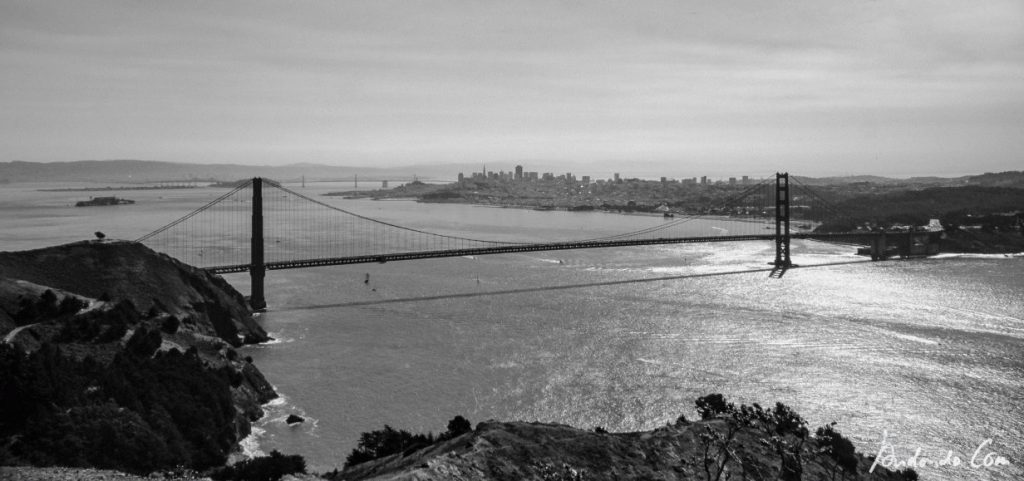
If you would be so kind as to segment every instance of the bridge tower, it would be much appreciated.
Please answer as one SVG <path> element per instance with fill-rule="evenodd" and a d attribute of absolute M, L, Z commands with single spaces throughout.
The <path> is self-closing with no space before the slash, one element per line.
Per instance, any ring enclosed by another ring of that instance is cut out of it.
<path fill-rule="evenodd" d="M 262 191 L 262 180 L 259 176 L 252 179 L 252 208 L 251 261 L 249 270 L 251 281 L 250 307 L 254 310 L 264 310 L 266 306 L 264 291 L 264 280 L 266 271 L 264 259 L 263 214 Z"/>
<path fill-rule="evenodd" d="M 790 203 L 789 180 L 788 173 L 776 173 L 776 231 L 775 235 L 776 249 L 776 254 L 774 262 L 775 267 L 780 268 L 788 268 L 792 266 L 790 254 Z"/>

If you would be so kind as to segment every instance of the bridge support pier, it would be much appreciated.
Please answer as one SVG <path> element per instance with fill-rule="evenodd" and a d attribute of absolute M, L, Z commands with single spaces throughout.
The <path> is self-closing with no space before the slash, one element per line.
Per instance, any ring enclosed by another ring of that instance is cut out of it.
<path fill-rule="evenodd" d="M 788 173 L 776 173 L 776 210 L 775 214 L 776 222 L 776 230 L 775 234 L 776 250 L 774 265 L 777 268 L 788 268 L 792 266 L 790 251 L 790 206 L 789 183 Z"/>
<path fill-rule="evenodd" d="M 877 236 L 876 236 L 871 239 L 871 258 L 873 261 L 886 260 L 887 256 L 886 252 L 887 248 L 887 243 L 886 234 L 883 232 Z"/>
<path fill-rule="evenodd" d="M 251 293 L 249 302 L 251 309 L 259 311 L 265 310 L 266 306 L 264 291 L 264 281 L 266 270 L 264 260 L 262 187 L 262 179 L 257 177 L 252 179 L 252 211 L 251 260 L 249 270 L 251 281 Z"/>

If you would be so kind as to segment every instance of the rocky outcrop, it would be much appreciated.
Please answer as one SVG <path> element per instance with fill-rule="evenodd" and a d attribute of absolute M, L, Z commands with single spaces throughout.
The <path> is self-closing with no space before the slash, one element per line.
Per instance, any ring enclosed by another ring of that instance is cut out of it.
<path fill-rule="evenodd" d="M 682 422 L 645 432 L 615 433 L 588 431 L 557 424 L 488 421 L 478 424 L 474 431 L 427 447 L 360 464 L 327 476 L 335 480 L 509 480 L 675 480 L 708 479 L 704 461 L 723 463 L 725 456 L 715 443 L 722 439 L 708 433 L 727 434 L 728 420 L 717 418 L 688 423 Z M 754 427 L 747 427 L 736 432 L 728 449 L 735 457 L 725 463 L 726 469 L 721 478 L 760 480 L 788 479 L 781 475 L 782 463 L 777 448 L 767 441 L 772 437 Z M 802 476 L 794 478 L 808 480 L 832 479 L 832 469 L 840 469 L 832 458 L 809 440 L 801 461 Z M 869 473 L 872 462 L 858 453 L 852 462 L 860 480 L 904 480 L 913 478 L 878 467 Z M 716 479 L 716 468 L 711 468 L 710 479 Z"/>

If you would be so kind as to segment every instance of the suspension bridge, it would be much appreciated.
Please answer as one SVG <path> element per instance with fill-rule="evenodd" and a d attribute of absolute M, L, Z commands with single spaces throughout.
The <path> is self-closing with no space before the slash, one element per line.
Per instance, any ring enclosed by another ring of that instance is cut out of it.
<path fill-rule="evenodd" d="M 248 180 L 194 211 L 136 240 L 186 263 L 216 273 L 250 272 L 251 282 L 250 303 L 253 309 L 265 309 L 264 280 L 267 270 L 402 261 L 420 259 L 561 250 L 692 243 L 751 241 L 775 242 L 775 257 L 770 263 L 782 272 L 792 266 L 791 239 L 810 239 L 869 246 L 872 259 L 885 259 L 895 245 L 902 257 L 929 240 L 916 233 L 893 233 L 858 230 L 847 232 L 816 232 L 815 227 L 831 220 L 850 218 L 807 186 L 793 180 L 786 172 L 769 179 L 739 191 L 716 206 L 703 208 L 699 212 L 666 219 L 658 225 L 626 233 L 592 238 L 542 242 L 468 237 L 403 226 L 361 215 L 290 189 L 277 182 L 259 177 Z M 718 226 L 724 220 L 728 221 L 729 230 Z"/>

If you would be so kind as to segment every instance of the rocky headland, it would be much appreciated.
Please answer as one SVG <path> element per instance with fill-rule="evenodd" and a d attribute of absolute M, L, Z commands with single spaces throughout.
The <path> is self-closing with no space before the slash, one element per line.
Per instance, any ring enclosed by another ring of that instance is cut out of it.
<path fill-rule="evenodd" d="M 223 464 L 262 413 L 261 405 L 277 396 L 258 369 L 234 349 L 240 345 L 268 341 L 267 333 L 255 322 L 243 296 L 220 278 L 135 243 L 119 241 L 91 241 L 20 252 L 0 252 L 0 402 L 5 408 L 0 415 L 0 465 L 71 466 L 120 469 L 138 473 L 181 467 L 203 469 Z"/>

